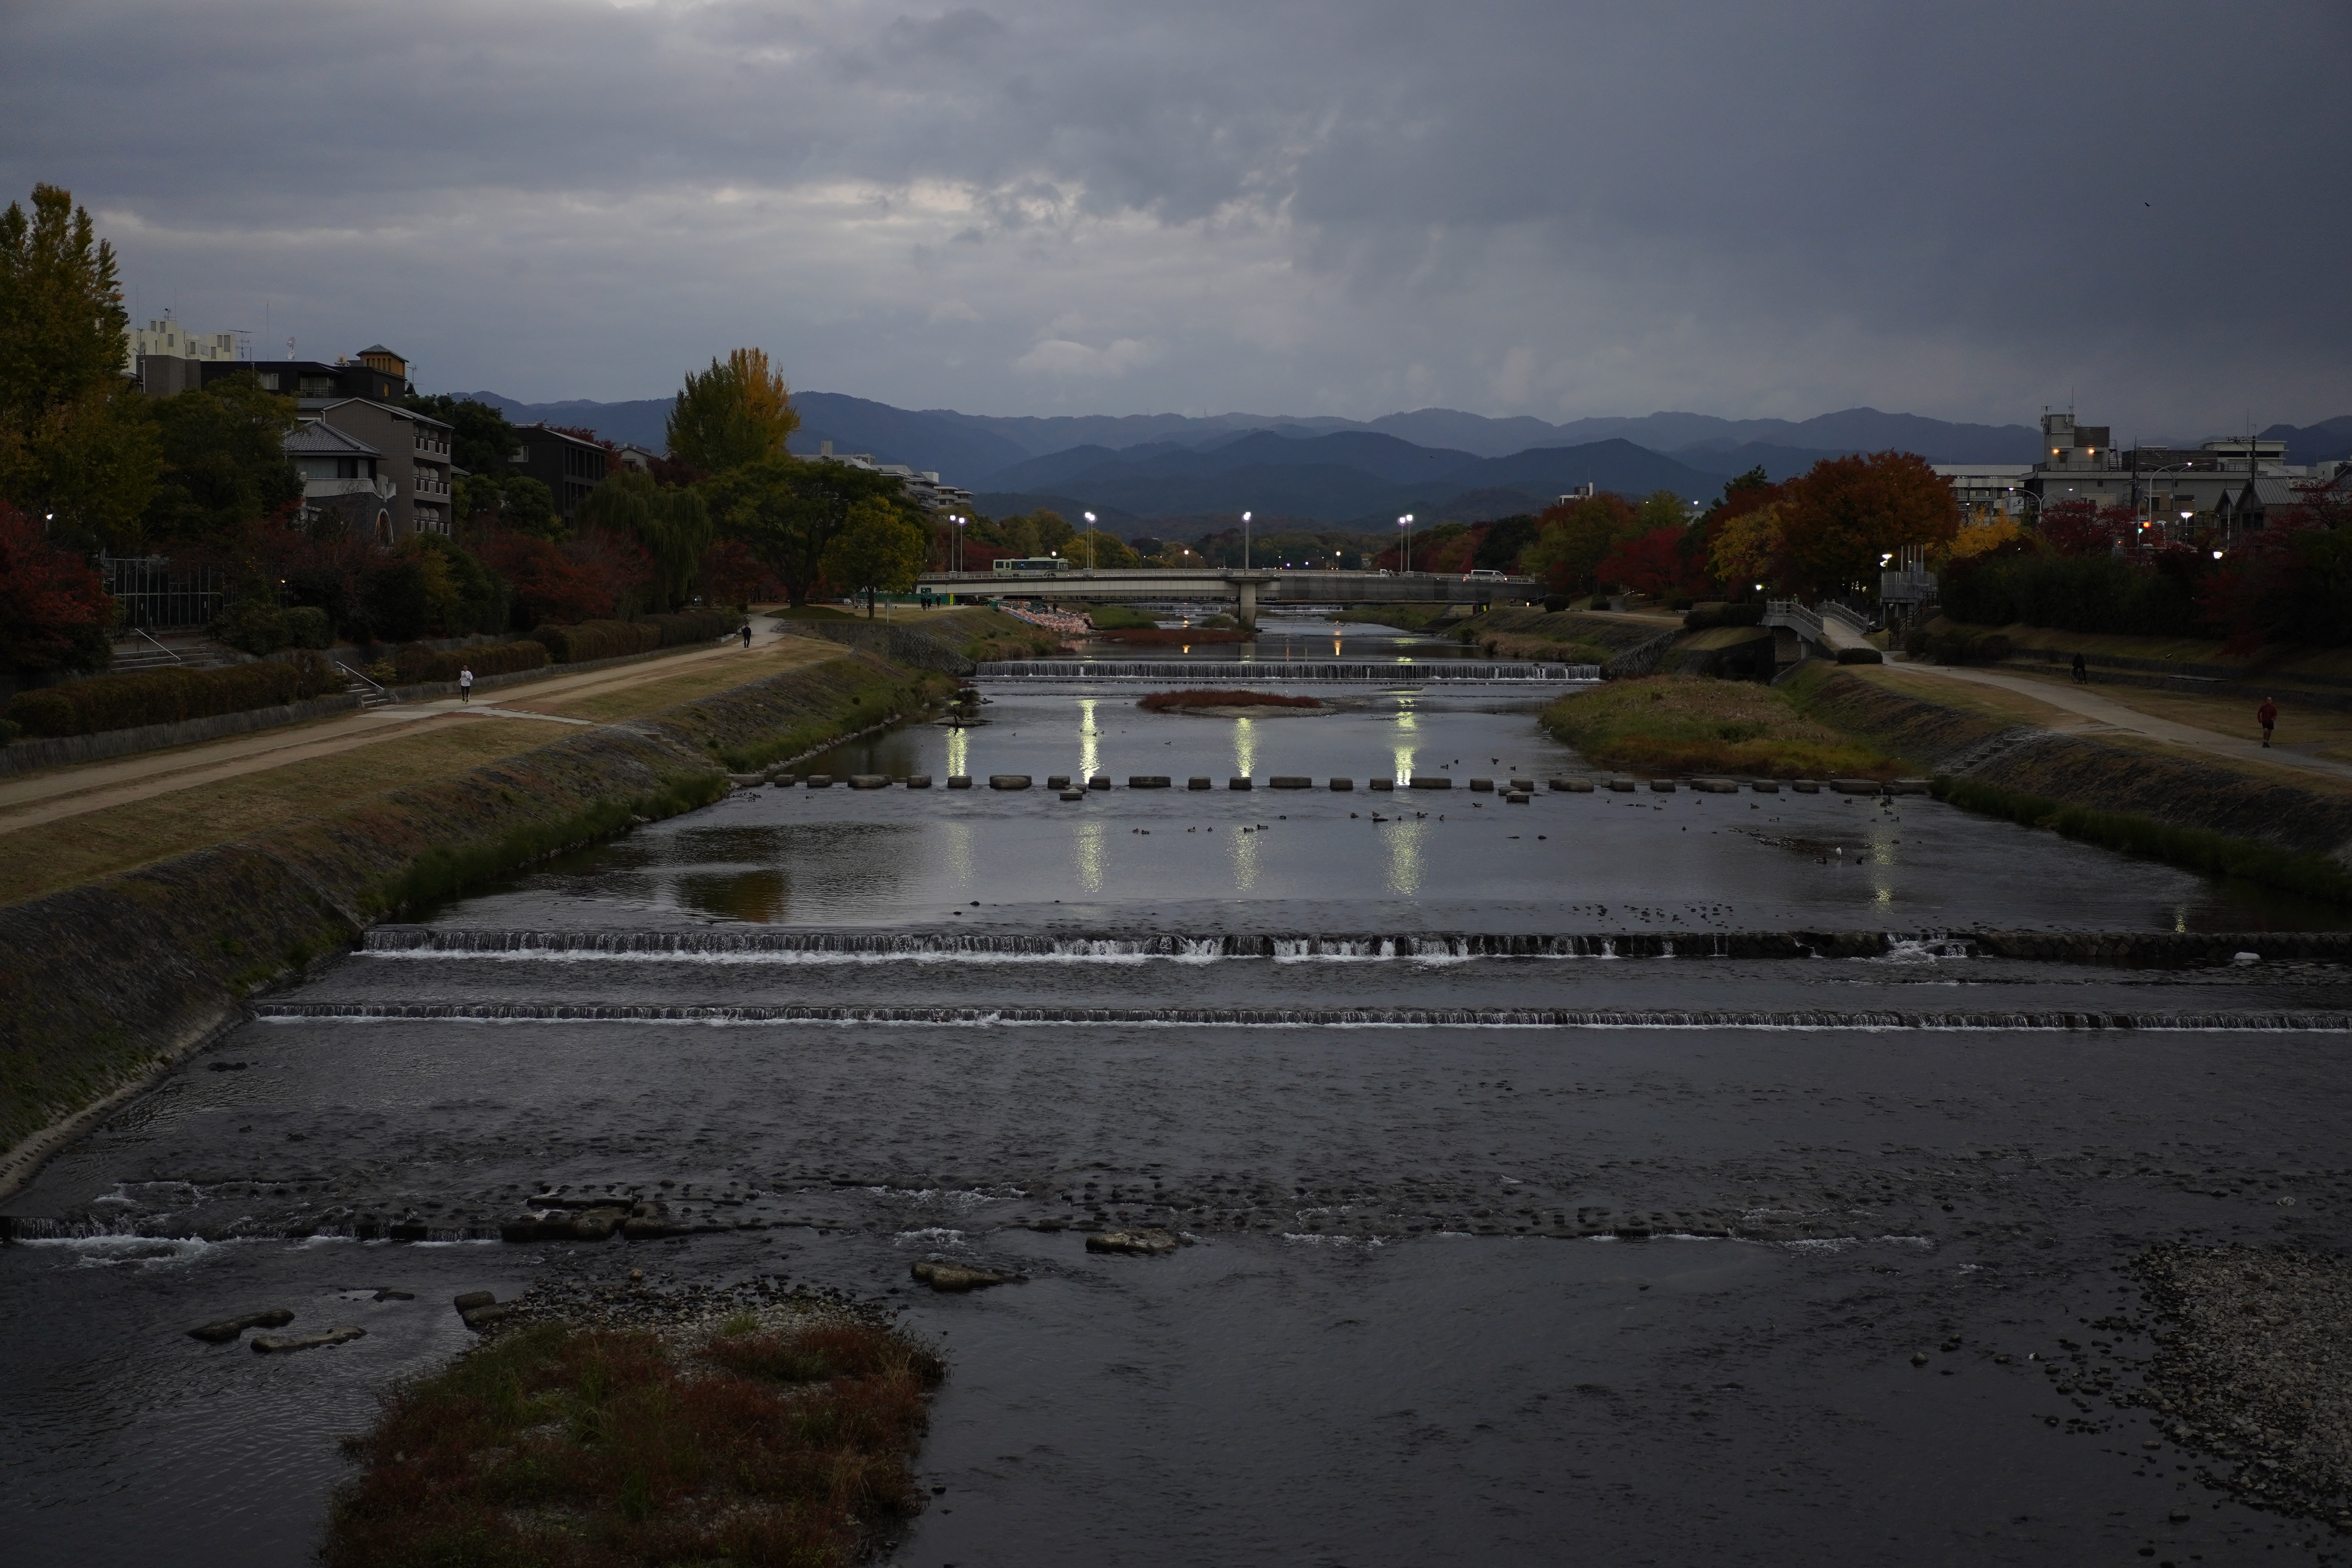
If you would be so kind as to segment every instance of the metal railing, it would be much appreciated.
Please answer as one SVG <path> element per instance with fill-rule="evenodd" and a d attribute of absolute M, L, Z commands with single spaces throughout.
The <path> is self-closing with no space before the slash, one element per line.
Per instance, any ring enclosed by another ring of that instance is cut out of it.
<path fill-rule="evenodd" d="M 1856 636 L 1866 636 L 1872 629 L 1867 616 L 1850 606 L 1837 601 L 1824 601 L 1819 607 L 1821 618 L 1824 621 L 1834 620 Z"/>
<path fill-rule="evenodd" d="M 1797 631 L 1817 644 L 1825 642 L 1821 616 L 1797 600 L 1769 600 L 1761 624 L 1787 627 Z"/>
<path fill-rule="evenodd" d="M 217 615 L 224 601 L 224 573 L 213 566 L 179 567 L 164 557 L 120 558 L 101 554 L 100 561 L 102 586 L 117 605 L 121 625 L 127 628 L 207 626 Z"/>

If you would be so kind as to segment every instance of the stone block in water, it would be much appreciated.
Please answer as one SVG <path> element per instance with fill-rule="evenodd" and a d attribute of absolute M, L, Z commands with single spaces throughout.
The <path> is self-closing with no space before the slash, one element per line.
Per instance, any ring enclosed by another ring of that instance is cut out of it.
<path fill-rule="evenodd" d="M 854 790 L 877 790 L 886 788 L 889 782 L 887 775 L 861 774 L 849 776 L 848 784 Z"/>
<path fill-rule="evenodd" d="M 1468 781 L 1468 788 L 1475 793 L 1493 793 L 1496 787 L 1493 780 L 1485 778 L 1473 778 Z"/>
<path fill-rule="evenodd" d="M 949 789 L 971 789 L 973 780 L 968 775 L 950 775 L 947 778 L 946 784 Z"/>
<path fill-rule="evenodd" d="M 1335 777 L 1329 780 L 1328 788 L 1334 792 L 1351 792 L 1354 788 L 1353 780 L 1347 778 Z"/>
<path fill-rule="evenodd" d="M 1678 787 L 1675 780 L 1669 779 L 1654 779 L 1650 782 L 1650 789 L 1655 793 L 1675 793 Z"/>
<path fill-rule="evenodd" d="M 990 788 L 996 790 L 1026 790 L 1032 786 L 1032 776 L 1024 774 L 991 774 L 989 778 Z"/>
<path fill-rule="evenodd" d="M 1071 787 L 1071 776 L 1064 774 L 1048 775 L 1045 784 L 1046 788 L 1055 790 L 1065 790 Z"/>
<path fill-rule="evenodd" d="M 1269 780 L 1269 787 L 1276 789 L 1293 790 L 1309 789 L 1313 787 L 1311 777 L 1297 775 L 1272 775 Z"/>
<path fill-rule="evenodd" d="M 1234 791 L 1248 791 L 1254 787 L 1252 778 L 1245 776 L 1237 776 L 1229 779 L 1228 789 Z"/>
<path fill-rule="evenodd" d="M 1165 789 L 1171 787 L 1170 775 L 1131 775 L 1127 785 L 1131 789 Z"/>
<path fill-rule="evenodd" d="M 1417 775 L 1412 778 L 1409 787 L 1417 790 L 1446 790 L 1452 788 L 1454 781 L 1450 777 L 1441 774 Z"/>
<path fill-rule="evenodd" d="M 280 1327 L 291 1321 L 295 1314 L 289 1309 L 271 1309 L 204 1325 L 188 1331 L 190 1336 L 209 1342 L 219 1343 L 236 1339 L 246 1329 L 257 1327 Z"/>
<path fill-rule="evenodd" d="M 1213 788 L 1213 781 L 1206 777 L 1193 776 L 1188 778 L 1186 788 L 1192 790 L 1208 790 Z"/>

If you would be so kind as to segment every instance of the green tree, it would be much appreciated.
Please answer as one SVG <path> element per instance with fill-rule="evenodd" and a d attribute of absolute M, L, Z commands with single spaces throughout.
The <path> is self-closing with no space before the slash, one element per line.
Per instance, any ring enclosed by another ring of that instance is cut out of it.
<path fill-rule="evenodd" d="M 835 543 L 850 526 L 852 510 L 861 502 L 899 502 L 904 489 L 899 479 L 837 461 L 804 461 L 779 455 L 740 465 L 717 475 L 701 487 L 713 521 L 720 536 L 740 540 L 783 583 L 790 605 L 800 607 L 825 579 L 828 558 Z"/>
<path fill-rule="evenodd" d="M 1647 496 L 1634 510 L 1641 532 L 1645 534 L 1665 528 L 1680 529 L 1688 525 L 1690 515 L 1680 496 L 1669 489 L 1659 489 Z"/>
<path fill-rule="evenodd" d="M 225 540 L 302 500 L 303 484 L 284 449 L 285 437 L 296 425 L 296 402 L 263 390 L 252 373 L 228 375 L 157 402 L 152 408 L 163 468 L 144 515 L 148 539 L 191 542 Z"/>
<path fill-rule="evenodd" d="M 403 400 L 405 407 L 452 426 L 451 461 L 471 474 L 503 478 L 508 462 L 521 450 L 520 437 L 501 410 L 474 399 L 459 399 L 447 395 L 422 396 L 413 395 Z"/>
<path fill-rule="evenodd" d="M 740 466 L 785 456 L 787 437 L 799 426 L 799 416 L 791 405 L 789 390 L 781 375 L 772 371 L 763 350 L 739 347 L 723 363 L 714 359 L 707 373 L 688 372 L 667 424 L 666 437 L 672 458 L 702 473 L 716 476 Z"/>
<path fill-rule="evenodd" d="M 690 489 L 663 489 L 650 475 L 628 468 L 616 468 L 583 501 L 579 517 L 581 527 L 600 526 L 633 535 L 644 545 L 655 563 L 656 576 L 651 595 L 657 609 L 676 608 L 692 598 L 702 555 L 714 540 L 715 531 L 704 499 Z"/>
<path fill-rule="evenodd" d="M 55 519 L 65 533 L 125 549 L 135 545 L 158 464 L 153 426 L 145 400 L 121 374 L 127 319 L 111 246 L 96 238 L 89 216 L 61 188 L 37 184 L 32 194 L 32 213 L 14 202 L 0 217 L 0 495 L 38 520 Z"/>
<path fill-rule="evenodd" d="M 1123 542 L 1099 529 L 1075 534 L 1065 549 L 1065 552 L 1088 569 L 1131 569 L 1138 564 L 1138 555 Z"/>
<path fill-rule="evenodd" d="M 913 586 L 930 551 L 929 526 L 892 501 L 874 498 L 856 502 L 850 507 L 846 525 L 827 555 L 827 576 L 835 583 L 866 594 L 869 619 L 874 614 L 873 594 L 905 592 Z"/>
<path fill-rule="evenodd" d="M 556 510 L 552 492 L 544 482 L 525 475 L 510 475 L 501 479 L 497 488 L 499 521 L 505 529 L 537 538 L 561 542 L 571 531 Z"/>

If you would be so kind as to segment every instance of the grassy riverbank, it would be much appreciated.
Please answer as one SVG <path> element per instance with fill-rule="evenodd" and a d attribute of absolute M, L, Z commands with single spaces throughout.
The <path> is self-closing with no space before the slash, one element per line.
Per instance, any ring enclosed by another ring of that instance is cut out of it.
<path fill-rule="evenodd" d="M 331 1568 L 444 1568 L 447 1565 L 566 1564 L 568 1568 L 720 1563 L 836 1568 L 866 1557 L 878 1535 L 919 1507 L 909 1462 L 944 1367 L 935 1355 L 877 1321 L 830 1312 L 809 1320 L 746 1311 L 700 1333 L 534 1323 L 476 1349 L 442 1373 L 410 1384 L 391 1394 L 373 1430 L 347 1445 L 363 1473 L 334 1500 L 321 1561 Z"/>
<path fill-rule="evenodd" d="M 1957 805 L 2207 874 L 2231 876 L 2334 903 L 2352 905 L 2352 790 L 2326 778 L 2128 738 L 2080 736 L 2042 728 L 2008 694 L 1922 693 L 1905 685 L 1897 671 L 1814 664 L 1803 668 L 1780 689 L 1809 718 L 1935 775 L 1937 794 Z"/>
<path fill-rule="evenodd" d="M 1805 716 L 1780 691 L 1761 684 L 1668 676 L 1620 681 L 1562 698 L 1543 710 L 1543 729 L 1598 766 L 1650 776 L 1719 774 L 1776 778 L 1894 777 L 1906 771 L 1895 757 Z"/>
<path fill-rule="evenodd" d="M 672 816 L 724 795 L 728 774 L 798 755 L 942 700 L 954 681 L 847 650 L 620 724 L 583 730 L 452 774 L 286 808 L 275 823 L 0 910 L 0 1194 L 12 1188 L 89 1112 L 129 1090 L 233 1016 L 242 995 L 347 943 L 375 919 L 647 820 Z"/>

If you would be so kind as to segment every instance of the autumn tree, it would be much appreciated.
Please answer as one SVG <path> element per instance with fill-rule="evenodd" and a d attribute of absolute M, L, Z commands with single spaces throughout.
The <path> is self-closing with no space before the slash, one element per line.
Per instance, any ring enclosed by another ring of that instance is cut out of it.
<path fill-rule="evenodd" d="M 498 479 L 520 449 L 520 438 L 502 411 L 475 399 L 459 399 L 446 394 L 425 396 L 412 395 L 403 400 L 404 406 L 451 426 L 450 455 L 453 464 L 473 475 Z"/>
<path fill-rule="evenodd" d="M 42 522 L 0 500 L 0 668 L 19 671 L 104 669 L 111 656 L 107 634 L 114 616 L 114 603 L 104 592 L 98 573 L 80 553 L 56 546 L 44 536 Z"/>
<path fill-rule="evenodd" d="M 1588 592 L 1596 584 L 1598 568 L 1619 540 L 1638 531 L 1635 510 L 1621 497 L 1606 492 L 1570 502 L 1557 504 L 1538 514 L 1539 534 L 1522 557 L 1526 571 L 1543 579 L 1556 593 Z"/>
<path fill-rule="evenodd" d="M 852 510 L 862 502 L 899 503 L 904 489 L 901 479 L 867 468 L 831 460 L 805 461 L 778 455 L 735 466 L 708 481 L 703 491 L 714 524 L 720 535 L 741 540 L 783 584 L 790 605 L 800 607 L 826 578 L 827 560 L 835 542 L 850 527 Z"/>
<path fill-rule="evenodd" d="M 1959 509 L 1948 483 L 1916 453 L 1888 452 L 1822 459 L 1788 486 L 1788 500 L 1781 511 L 1782 558 L 1790 586 L 1806 596 L 1839 593 L 1874 579 L 1883 557 L 1909 546 L 1939 547 L 1951 542 L 1959 526 Z"/>
<path fill-rule="evenodd" d="M 1139 559 L 1135 552 L 1115 536 L 1097 529 L 1075 534 L 1067 543 L 1066 553 L 1074 560 L 1091 569 L 1129 569 L 1137 566 Z"/>
<path fill-rule="evenodd" d="M 89 216 L 65 190 L 41 184 L 33 190 L 31 214 L 14 202 L 0 217 L 0 498 L 87 541 L 126 549 L 135 546 L 157 468 L 155 434 L 145 399 L 123 376 L 121 363 L 127 319 L 111 245 L 96 238 Z"/>
<path fill-rule="evenodd" d="M 780 374 L 772 372 L 763 350 L 739 347 L 723 363 L 714 358 L 707 373 L 688 373 L 667 423 L 666 437 L 671 458 L 706 474 L 719 475 L 737 467 L 785 457 L 787 437 L 799 426 L 799 415 L 791 405 L 789 390 Z"/>

